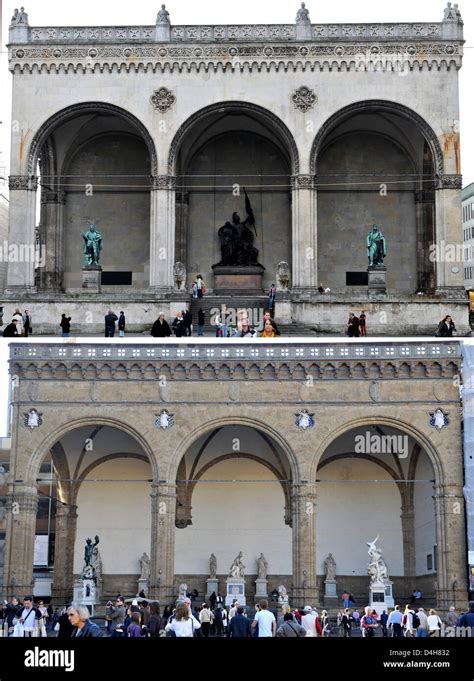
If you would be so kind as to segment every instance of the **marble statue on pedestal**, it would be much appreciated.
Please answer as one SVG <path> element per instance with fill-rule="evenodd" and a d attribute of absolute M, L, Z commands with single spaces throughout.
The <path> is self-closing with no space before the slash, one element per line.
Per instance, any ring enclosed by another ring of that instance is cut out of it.
<path fill-rule="evenodd" d="M 259 558 L 257 560 L 257 575 L 258 579 L 267 579 L 268 564 L 266 558 L 265 558 L 263 553 L 261 553 Z"/>
<path fill-rule="evenodd" d="M 150 576 L 150 559 L 145 551 L 139 560 L 141 573 L 139 580 L 149 580 Z"/>
<path fill-rule="evenodd" d="M 334 558 L 330 552 L 324 563 L 324 567 L 326 576 L 325 579 L 330 581 L 335 580 L 336 572 L 336 563 Z"/>
<path fill-rule="evenodd" d="M 376 547 L 376 543 L 380 537 L 378 537 L 372 542 L 366 543 L 369 547 L 368 553 L 371 558 L 371 562 L 368 567 L 368 573 L 371 577 L 371 581 L 370 584 L 383 584 L 389 580 L 387 567 L 382 557 L 381 551 Z"/>
<path fill-rule="evenodd" d="M 238 555 L 234 560 L 230 567 L 229 573 L 229 577 L 238 578 L 244 578 L 245 574 L 245 565 L 243 564 L 241 559 L 243 555 L 240 551 Z"/>
<path fill-rule="evenodd" d="M 210 574 L 210 579 L 215 579 L 217 574 L 217 560 L 215 554 L 211 553 L 209 564 Z"/>

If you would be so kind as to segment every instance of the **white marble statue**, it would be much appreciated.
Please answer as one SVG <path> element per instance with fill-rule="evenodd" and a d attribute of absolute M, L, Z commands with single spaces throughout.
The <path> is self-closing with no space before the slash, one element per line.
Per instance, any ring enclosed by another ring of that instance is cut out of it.
<path fill-rule="evenodd" d="M 383 584 L 389 580 L 387 567 L 382 557 L 381 551 L 377 548 L 376 543 L 379 538 L 378 535 L 373 542 L 366 542 L 369 548 L 368 553 L 371 558 L 371 562 L 368 567 L 368 573 L 371 577 L 371 584 Z"/>
<path fill-rule="evenodd" d="M 245 565 L 243 564 L 241 559 L 243 555 L 240 551 L 238 555 L 234 560 L 231 566 L 229 572 L 229 577 L 238 578 L 244 578 L 245 574 Z"/>
<path fill-rule="evenodd" d="M 187 584 L 183 583 L 179 586 L 178 600 L 184 600 L 187 596 Z"/>
<path fill-rule="evenodd" d="M 211 553 L 209 565 L 210 569 L 210 579 L 216 579 L 217 573 L 217 560 L 215 554 Z"/>
<path fill-rule="evenodd" d="M 279 603 L 287 603 L 288 601 L 288 596 L 286 588 L 283 584 L 278 587 L 278 592 L 279 596 L 278 599 Z"/>
<path fill-rule="evenodd" d="M 170 17 L 169 13 L 166 9 L 166 5 L 162 3 L 161 9 L 158 13 L 157 18 L 157 23 L 166 24 L 170 24 Z"/>

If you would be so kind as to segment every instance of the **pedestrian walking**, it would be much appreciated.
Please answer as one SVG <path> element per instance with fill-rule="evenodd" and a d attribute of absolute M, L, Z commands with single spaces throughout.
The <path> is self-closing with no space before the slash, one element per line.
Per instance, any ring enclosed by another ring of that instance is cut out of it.
<path fill-rule="evenodd" d="M 352 313 L 349 313 L 349 319 L 347 325 L 347 335 L 350 337 L 359 337 L 360 334 L 359 329 L 359 318 Z"/>
<path fill-rule="evenodd" d="M 204 334 L 205 318 L 205 314 L 202 309 L 201 307 L 198 312 L 198 336 L 203 338 Z"/>
<path fill-rule="evenodd" d="M 12 319 L 12 322 L 6 326 L 3 332 L 3 337 L 16 337 L 20 335 L 18 332 L 18 320 L 16 319 Z"/>
<path fill-rule="evenodd" d="M 273 283 L 270 288 L 268 295 L 268 309 L 270 313 L 274 313 L 275 300 L 276 292 L 276 287 L 274 283 Z"/>
<path fill-rule="evenodd" d="M 366 314 L 364 310 L 362 310 L 359 316 L 359 320 L 360 336 L 364 337 L 367 335 L 366 332 Z"/>
<path fill-rule="evenodd" d="M 451 337 L 457 333 L 456 328 L 451 316 L 447 315 L 446 317 L 441 320 L 436 331 L 435 336 L 440 337 Z"/>
<path fill-rule="evenodd" d="M 28 310 L 24 310 L 23 322 L 24 336 L 27 337 L 31 334 L 33 330 L 32 327 L 31 315 L 30 315 Z"/>
<path fill-rule="evenodd" d="M 14 313 L 12 317 L 12 321 L 15 320 L 17 321 L 17 328 L 18 334 L 16 335 L 23 336 L 24 334 L 24 329 L 23 324 L 24 320 L 19 308 L 16 308 Z"/>
<path fill-rule="evenodd" d="M 165 318 L 164 312 L 160 312 L 158 319 L 154 323 L 150 334 L 154 337 L 171 337 L 172 333 L 169 325 Z"/>

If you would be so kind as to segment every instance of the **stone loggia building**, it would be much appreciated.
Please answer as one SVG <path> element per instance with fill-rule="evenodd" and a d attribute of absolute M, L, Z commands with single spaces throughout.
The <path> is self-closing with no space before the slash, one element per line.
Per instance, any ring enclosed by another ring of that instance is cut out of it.
<path fill-rule="evenodd" d="M 226 342 L 135 344 L 86 343 L 10 345 L 10 371 L 12 379 L 12 430 L 7 496 L 4 592 L 9 595 L 33 590 L 35 534 L 40 533 L 37 511 L 43 497 L 54 499 L 49 532 L 55 548 L 51 563 L 53 601 L 63 602 L 71 597 L 74 576 L 81 573 L 85 537 L 99 535 L 103 567 L 102 598 L 118 593 L 136 594 L 140 557 L 145 550 L 151 557 L 150 591 L 164 603 L 174 599 L 181 582 L 204 593 L 211 552 L 216 554 L 221 593 L 233 558 L 242 550 L 248 599 L 255 593 L 256 559 L 262 551 L 269 564 L 269 591 L 284 583 L 293 605 L 324 602 L 324 561 L 330 551 L 335 556 L 338 595 L 348 588 L 362 607 L 368 598 L 367 543 L 378 535 L 397 601 L 404 602 L 416 585 L 429 603 L 443 609 L 453 605 L 464 608 L 468 594 L 460 400 L 459 393 L 461 355 L 458 341 L 320 343 L 310 340 L 244 343 L 237 339 Z M 54 486 L 44 477 L 44 461 L 52 461 Z"/>
<path fill-rule="evenodd" d="M 424 333 L 449 311 L 461 332 L 468 327 L 460 248 L 462 244 L 458 74 L 463 54 L 463 24 L 459 10 L 448 5 L 441 22 L 325 25 L 311 22 L 306 9 L 299 12 L 296 22 L 283 25 L 172 25 L 167 9 L 159 12 L 155 25 L 74 27 L 31 25 L 24 10 L 15 16 L 10 27 L 9 61 L 13 82 L 9 242 L 26 253 L 35 251 L 41 266 L 35 269 L 35 257 L 11 258 L 4 302 L 7 317 L 19 301 L 34 309 L 37 332 L 56 329 L 61 312 L 72 316 L 76 332 L 95 332 L 101 329 L 104 311 L 121 303 L 131 329 L 139 330 L 162 308 L 167 314 L 189 303 L 188 294 L 175 288 L 174 263 L 185 264 L 188 288 L 199 271 L 216 305 L 223 302 L 214 286 L 212 265 L 221 259 L 217 231 L 237 211 L 244 212 L 243 186 L 247 189 L 257 224 L 256 244 L 264 270 L 263 290 L 276 280 L 277 263 L 289 263 L 290 281 L 278 294 L 277 320 L 339 332 L 345 328 L 348 308 L 365 308 L 373 321 L 373 333 Z M 387 295 L 368 301 L 366 235 L 375 222 L 388 238 Z M 88 220 L 95 221 L 104 238 L 101 293 L 83 290 L 81 234 Z M 322 297 L 316 292 L 320 282 L 334 294 Z M 248 305 L 262 308 L 265 298 L 257 295 Z M 38 192 L 42 200 L 39 218 L 35 210 Z"/>

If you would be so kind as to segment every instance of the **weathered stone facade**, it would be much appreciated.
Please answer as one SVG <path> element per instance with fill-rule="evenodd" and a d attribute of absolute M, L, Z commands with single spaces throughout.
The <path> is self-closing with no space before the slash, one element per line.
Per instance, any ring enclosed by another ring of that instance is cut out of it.
<path fill-rule="evenodd" d="M 9 54 L 13 83 L 13 120 L 11 184 L 10 242 L 27 245 L 35 242 L 35 195 L 41 186 L 40 239 L 45 261 L 35 279 L 34 262 L 10 262 L 6 298 L 13 306 L 20 297 L 35 304 L 35 314 L 50 332 L 56 325 L 57 306 L 70 314 L 76 301 L 88 304 L 92 314 L 119 299 L 133 303 L 151 299 L 166 311 L 174 296 L 173 265 L 177 261 L 186 263 L 189 286 L 198 271 L 204 275 L 209 294 L 214 293 L 211 265 L 219 260 L 218 229 L 235 210 L 243 211 L 243 198 L 234 188 L 247 185 L 258 224 L 256 244 L 265 267 L 264 288 L 274 282 L 277 263 L 286 260 L 291 268 L 289 299 L 276 311 L 281 321 L 320 325 L 318 305 L 324 304 L 328 331 L 339 332 L 345 327 L 331 298 L 317 299 L 320 280 L 351 307 L 367 306 L 367 290 L 350 275 L 367 271 L 366 233 L 373 222 L 380 223 L 389 243 L 387 283 L 389 295 L 403 303 L 400 309 L 377 301 L 387 321 L 374 321 L 373 332 L 427 332 L 445 302 L 461 331 L 468 329 L 461 262 L 429 258 L 430 244 L 461 245 L 458 74 L 462 61 L 463 25 L 459 14 L 436 23 L 318 25 L 307 22 L 284 25 L 180 26 L 158 22 L 155 26 L 103 27 L 35 27 L 26 22 L 11 25 Z M 99 297 L 81 291 L 81 236 L 85 216 L 95 219 L 104 235 L 103 272 L 127 272 L 132 283 L 105 284 Z M 80 319 L 80 332 L 98 332 L 94 322 Z M 423 291 L 425 308 L 420 312 L 413 294 Z M 30 93 L 41 86 L 41 108 Z M 135 327 L 144 328 L 145 315 L 139 312 Z"/>
<path fill-rule="evenodd" d="M 284 579 L 294 604 L 321 600 L 322 561 L 341 531 L 338 579 L 366 599 L 363 561 L 357 567 L 356 547 L 369 539 L 364 532 L 393 526 L 393 576 L 401 599 L 420 583 L 441 609 L 465 603 L 465 537 L 459 392 L 460 350 L 457 342 L 316 343 L 307 341 L 248 344 L 231 339 L 227 342 L 178 344 L 168 341 L 158 344 L 11 344 L 10 372 L 14 380 L 11 459 L 8 494 L 4 584 L 7 594 L 31 592 L 38 480 L 41 461 L 50 453 L 59 483 L 53 597 L 61 602 L 70 595 L 82 537 L 75 534 L 83 509 L 80 500 L 94 480 L 104 480 L 95 497 L 88 496 L 89 511 L 97 528 L 106 511 L 108 469 L 101 475 L 98 467 L 113 464 L 119 478 L 135 484 L 130 473 L 120 473 L 120 460 L 139 461 L 140 478 L 149 496 L 141 526 L 150 527 L 151 593 L 165 603 L 176 595 L 179 582 L 193 574 L 197 585 L 204 585 L 208 552 L 201 539 L 210 527 L 199 528 L 197 488 L 214 475 L 207 470 L 244 458 L 267 469 L 266 477 L 278 483 L 282 537 L 291 536 L 289 571 L 284 560 L 271 583 Z M 120 583 L 131 589 L 136 582 L 136 569 L 121 569 L 127 560 L 130 530 L 116 525 L 101 532 L 104 547 L 111 532 L 117 533 L 116 567 L 103 577 L 109 593 Z M 358 454 L 353 441 L 358 432 L 406 436 L 406 455 Z M 417 552 L 427 534 L 427 520 L 433 526 L 431 544 L 437 543 L 437 573 L 428 575 Z M 358 531 L 346 536 L 336 517 L 327 513 L 332 499 L 348 511 L 346 527 L 355 513 Z M 175 571 L 182 552 L 197 562 L 194 570 Z M 260 540 L 272 550 L 286 546 L 284 537 L 273 547 L 262 529 Z M 367 475 L 387 483 L 372 494 Z M 257 510 L 264 491 L 262 481 L 253 494 Z M 298 417 L 304 409 L 315 419 L 298 426 Z M 114 516 L 128 499 L 126 484 Z M 343 482 L 360 481 L 351 494 Z M 129 499 L 131 506 L 140 502 L 141 490 Z M 217 529 L 219 508 L 209 510 Z M 41 418 L 28 422 L 30 410 L 34 408 Z M 256 510 L 253 524 L 258 530 L 261 514 Z M 229 537 L 227 551 L 240 550 Z M 434 414 L 439 408 L 443 418 L 434 425 Z M 172 421 L 158 418 L 165 408 Z M 335 473 L 343 487 L 333 489 Z M 226 575 L 220 564 L 219 577 L 223 581 Z M 369 513 L 364 498 L 372 500 Z M 238 434 L 239 450 L 232 444 Z"/>

